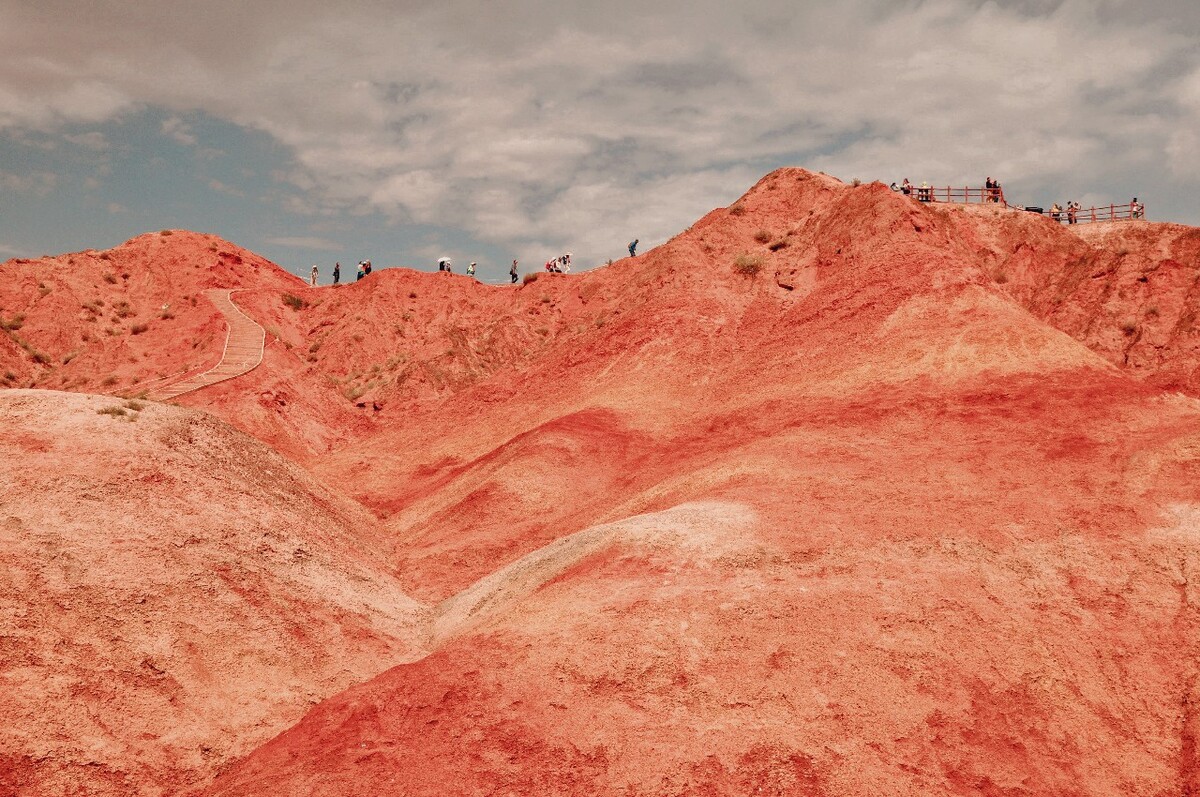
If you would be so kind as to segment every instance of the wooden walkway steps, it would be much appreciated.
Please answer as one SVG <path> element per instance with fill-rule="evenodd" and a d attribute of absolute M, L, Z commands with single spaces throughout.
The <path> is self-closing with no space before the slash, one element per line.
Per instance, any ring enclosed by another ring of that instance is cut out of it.
<path fill-rule="evenodd" d="M 220 361 L 207 371 L 156 386 L 146 391 L 146 398 L 157 401 L 166 401 L 187 393 L 239 376 L 252 370 L 262 362 L 265 340 L 265 330 L 240 310 L 232 300 L 230 289 L 211 289 L 204 291 L 205 295 L 225 316 L 228 329 L 225 346 Z"/>

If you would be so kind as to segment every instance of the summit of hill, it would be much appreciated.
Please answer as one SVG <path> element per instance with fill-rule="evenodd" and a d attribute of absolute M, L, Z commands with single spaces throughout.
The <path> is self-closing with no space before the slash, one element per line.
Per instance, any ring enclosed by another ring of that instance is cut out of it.
<path fill-rule="evenodd" d="M 218 753 L 156 771 L 141 767 L 164 742 L 155 727 L 140 749 L 97 752 L 114 772 L 145 772 L 141 794 L 182 781 L 211 795 L 395 792 L 410 794 L 1185 794 L 1199 789 L 1200 434 L 1197 230 L 1142 221 L 1069 227 L 1011 208 L 918 203 L 879 184 L 849 185 L 826 175 L 785 168 L 652 251 L 579 274 L 535 274 L 518 286 L 487 286 L 465 276 L 388 267 L 347 286 L 313 288 L 243 251 L 236 277 L 222 270 L 227 244 L 183 232 L 131 241 L 189 275 L 185 295 L 229 287 L 240 310 L 268 331 L 261 366 L 177 399 L 187 410 L 147 403 L 163 423 L 203 423 L 223 447 L 177 445 L 172 466 L 203 474 L 191 534 L 233 545 L 195 549 L 218 563 L 250 546 L 256 517 L 277 533 L 231 589 L 250 606 L 269 607 L 236 642 L 218 635 L 209 652 L 218 681 L 241 644 L 281 645 L 292 611 L 326 617 L 346 603 L 394 607 L 359 619 L 355 665 L 336 679 L 303 657 L 288 657 L 287 683 L 304 683 L 316 705 L 256 703 L 253 728 L 179 721 Z M 218 356 L 215 345 L 189 343 L 224 327 L 202 296 L 182 315 L 138 333 L 93 338 L 77 372 L 60 365 L 47 300 L 69 283 L 39 280 L 34 264 L 9 262 L 24 292 L 3 293 L 4 318 L 25 316 L 0 358 L 17 382 L 94 391 L 108 362 L 121 364 L 120 389 Z M 81 536 L 81 510 L 53 511 L 81 475 L 57 479 L 35 457 L 12 541 L 24 571 L 45 570 L 59 551 L 34 545 L 36 527 Z M 65 450 L 79 433 L 111 446 L 143 420 L 93 428 L 114 398 L 14 391 L 15 398 L 77 420 L 47 427 L 22 419 L 9 445 Z M 8 739 L 26 771 L 55 784 L 56 761 L 40 754 L 51 737 L 87 746 L 59 725 Z M 126 490 L 119 515 L 144 531 L 148 562 L 172 549 L 172 527 Z M 123 454 L 82 450 L 74 468 L 116 472 L 165 455 L 148 439 Z M 320 538 L 328 565 L 317 587 L 272 552 Z M 182 301 L 98 273 L 86 290 L 112 285 L 131 306 Z M 153 663 L 180 683 L 177 699 L 208 706 L 205 688 L 181 677 L 192 657 Z M 54 676 L 68 665 L 43 656 L 7 676 L 18 684 Z M 62 593 L 36 583 L 26 602 L 50 618 L 61 612 Z M 280 666 L 250 657 L 237 677 L 268 685 Z M 179 651 L 195 636 L 189 619 L 160 643 Z M 137 607 L 103 605 L 102 616 L 141 622 Z M 81 325 L 116 324 L 108 316 L 80 311 Z M 260 474 L 287 466 L 282 487 Z M 348 643 L 322 637 L 323 652 Z M 133 715 L 158 718 L 149 702 Z M 67 696 L 45 698 L 66 713 Z"/>

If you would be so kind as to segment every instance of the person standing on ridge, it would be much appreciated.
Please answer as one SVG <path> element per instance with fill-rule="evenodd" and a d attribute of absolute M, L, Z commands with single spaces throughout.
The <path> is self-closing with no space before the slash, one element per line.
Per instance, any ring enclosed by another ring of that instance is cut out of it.
<path fill-rule="evenodd" d="M 336 262 L 332 273 L 333 279 L 333 284 L 339 284 L 340 278 L 340 262 Z"/>
<path fill-rule="evenodd" d="M 476 262 L 472 261 L 469 264 L 466 272 L 468 276 L 474 276 L 476 272 Z"/>
<path fill-rule="evenodd" d="M 628 244 L 629 257 L 636 257 L 636 248 L 639 242 L 636 238 Z"/>
<path fill-rule="evenodd" d="M 365 273 L 364 271 L 365 267 L 364 261 L 359 261 L 358 265 L 356 277 L 356 281 L 360 280 L 364 277 Z"/>
<path fill-rule="evenodd" d="M 372 266 L 371 261 L 368 259 L 364 261 L 364 276 L 370 275 L 372 270 Z"/>
<path fill-rule="evenodd" d="M 514 259 L 510 268 L 509 274 L 511 279 L 511 284 L 516 284 L 518 280 L 518 261 Z"/>
<path fill-rule="evenodd" d="M 318 266 L 314 263 L 311 268 L 310 280 L 310 284 L 313 288 L 317 286 L 318 276 Z"/>

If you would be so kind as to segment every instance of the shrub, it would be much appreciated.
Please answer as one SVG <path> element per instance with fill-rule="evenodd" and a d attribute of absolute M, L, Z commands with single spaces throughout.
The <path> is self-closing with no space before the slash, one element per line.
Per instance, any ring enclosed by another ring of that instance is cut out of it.
<path fill-rule="evenodd" d="M 1148 307 L 1145 314 L 1149 317 L 1158 317 L 1160 313 L 1159 308 L 1155 305 L 1151 305 L 1153 306 Z"/>
<path fill-rule="evenodd" d="M 124 403 L 124 407 L 135 412 L 139 412 L 145 407 L 145 403 L 135 400 L 128 400 Z"/>
<path fill-rule="evenodd" d="M 122 319 L 132 316 L 136 316 L 136 310 L 132 309 L 127 301 L 119 301 L 113 308 L 115 316 Z"/>
<path fill-rule="evenodd" d="M 539 274 L 535 272 L 524 274 L 523 280 L 523 284 L 527 285 L 534 282 L 539 278 Z"/>
<path fill-rule="evenodd" d="M 408 294 L 409 298 L 413 299 L 417 298 L 417 293 L 414 291 Z"/>
<path fill-rule="evenodd" d="M 754 236 L 754 240 L 760 243 L 766 244 L 772 239 L 772 235 L 767 229 L 760 229 Z"/>
<path fill-rule="evenodd" d="M 296 311 L 300 311 L 307 306 L 307 302 L 299 297 L 289 293 L 283 293 L 282 300 L 285 305 Z"/>
<path fill-rule="evenodd" d="M 774 241 L 768 245 L 768 249 L 773 252 L 786 248 L 790 244 L 786 238 L 781 238 Z"/>
<path fill-rule="evenodd" d="M 16 381 L 17 377 L 14 373 L 10 371 L 6 371 L 3 376 L 4 381 L 9 382 Z"/>
<path fill-rule="evenodd" d="M 166 229 L 160 231 L 160 235 L 165 237 L 173 234 L 174 233 L 170 230 Z"/>
<path fill-rule="evenodd" d="M 111 406 L 96 410 L 97 414 L 109 415 L 115 418 L 121 418 L 126 416 L 127 414 L 125 409 L 119 406 Z"/>
<path fill-rule="evenodd" d="M 139 335 L 143 333 L 148 330 L 148 324 L 142 323 L 134 324 L 130 329 L 131 335 Z"/>
<path fill-rule="evenodd" d="M 745 208 L 742 202 L 739 201 L 728 207 L 729 214 L 733 216 L 742 216 L 745 212 Z"/>
<path fill-rule="evenodd" d="M 9 331 L 15 331 L 22 328 L 25 317 L 23 314 L 17 314 L 7 321 L 0 318 L 0 328 Z"/>
<path fill-rule="evenodd" d="M 110 273 L 105 273 L 103 276 L 103 280 L 107 283 L 112 284 L 116 284 L 118 280 L 114 274 Z"/>
<path fill-rule="evenodd" d="M 751 276 L 756 274 L 761 270 L 762 264 L 761 258 L 744 253 L 737 257 L 734 265 L 736 270 L 743 275 Z"/>
<path fill-rule="evenodd" d="M 1128 320 L 1121 323 L 1119 329 L 1127 336 L 1133 335 L 1138 329 L 1137 325 L 1134 321 Z"/>
<path fill-rule="evenodd" d="M 51 357 L 43 352 L 34 350 L 36 351 L 31 352 L 31 357 L 35 363 L 43 365 L 49 364 L 51 361 Z"/>
<path fill-rule="evenodd" d="M 546 304 L 550 303 L 552 299 L 548 296 L 544 295 L 540 298 L 541 303 Z"/>
<path fill-rule="evenodd" d="M 853 178 L 852 182 L 852 186 L 857 187 L 861 186 L 862 182 L 861 179 L 857 178 Z"/>
<path fill-rule="evenodd" d="M 101 384 L 104 386 L 110 386 L 114 385 L 118 383 L 119 379 L 116 375 L 110 375 L 103 380 Z"/>

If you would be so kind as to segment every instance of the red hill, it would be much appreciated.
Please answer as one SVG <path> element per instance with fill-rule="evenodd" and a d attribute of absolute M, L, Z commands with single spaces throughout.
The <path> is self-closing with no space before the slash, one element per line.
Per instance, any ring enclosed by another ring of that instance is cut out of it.
<path fill-rule="evenodd" d="M 234 298 L 271 333 L 262 367 L 184 398 L 283 451 L 322 483 L 342 485 L 378 519 L 329 527 L 344 551 L 365 533 L 397 582 L 376 594 L 418 598 L 429 621 L 399 643 L 429 654 L 394 668 L 380 657 L 376 676 L 330 699 L 218 777 L 206 793 L 607 794 L 1165 794 L 1200 789 L 1196 764 L 1198 507 L 1200 415 L 1195 354 L 1194 231 L 1142 222 L 1072 230 L 1014 210 L 919 205 L 878 185 L 854 186 L 796 169 L 771 173 L 732 207 L 714 211 L 661 248 L 582 275 L 543 275 L 519 288 L 490 288 L 461 276 L 388 269 L 347 287 L 308 289 L 266 267 Z M 248 591 L 285 607 L 303 603 L 285 588 Z M 231 755 L 258 742 L 231 730 Z"/>

